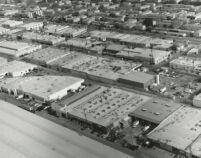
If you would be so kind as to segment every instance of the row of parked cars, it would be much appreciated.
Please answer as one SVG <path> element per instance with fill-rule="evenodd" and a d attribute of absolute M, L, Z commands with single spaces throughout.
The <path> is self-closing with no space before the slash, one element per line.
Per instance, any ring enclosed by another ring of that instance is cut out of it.
<path fill-rule="evenodd" d="M 21 108 L 34 113 L 37 111 L 41 111 L 41 110 L 49 108 L 51 106 L 48 106 L 42 103 L 39 103 L 35 101 L 31 98 L 24 96 L 26 95 L 21 94 L 17 96 L 16 95 L 16 99 L 20 101 L 22 104 L 20 104 L 20 106 Z"/>

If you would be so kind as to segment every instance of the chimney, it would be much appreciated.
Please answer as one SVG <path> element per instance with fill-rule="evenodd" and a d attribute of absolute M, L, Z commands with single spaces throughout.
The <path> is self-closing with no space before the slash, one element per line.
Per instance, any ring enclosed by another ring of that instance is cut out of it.
<path fill-rule="evenodd" d="M 159 74 L 155 76 L 157 86 L 158 85 L 160 85 L 160 78 Z"/>

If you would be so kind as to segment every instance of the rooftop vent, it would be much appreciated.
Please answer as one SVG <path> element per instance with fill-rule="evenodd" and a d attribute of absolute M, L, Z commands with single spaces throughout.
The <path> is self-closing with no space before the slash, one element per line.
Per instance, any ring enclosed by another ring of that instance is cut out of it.
<path fill-rule="evenodd" d="M 140 109 L 143 111 L 147 111 L 147 109 L 145 108 Z"/>
<path fill-rule="evenodd" d="M 160 115 L 160 113 L 158 112 L 153 113 L 156 115 Z"/>

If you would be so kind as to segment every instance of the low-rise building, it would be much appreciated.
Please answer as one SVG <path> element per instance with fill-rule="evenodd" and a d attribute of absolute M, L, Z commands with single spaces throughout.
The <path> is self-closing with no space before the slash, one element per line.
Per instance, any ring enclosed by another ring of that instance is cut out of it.
<path fill-rule="evenodd" d="M 7 58 L 0 57 L 0 66 L 1 66 L 7 63 Z"/>
<path fill-rule="evenodd" d="M 70 37 L 76 37 L 83 34 L 87 32 L 87 29 L 85 28 L 76 28 L 68 26 L 52 25 L 50 25 L 45 28 L 48 30 L 44 31 L 50 34 L 59 35 L 60 35 L 60 36 L 69 38 Z"/>
<path fill-rule="evenodd" d="M 200 108 L 201 106 L 201 93 L 197 95 L 193 98 L 193 105 Z"/>
<path fill-rule="evenodd" d="M 181 70 L 194 73 L 195 72 L 199 73 L 200 71 L 201 73 L 201 59 L 192 57 L 182 57 L 184 56 L 180 57 L 170 62 L 170 67 L 174 68 L 175 69 Z"/>
<path fill-rule="evenodd" d="M 32 64 L 20 61 L 15 61 L 17 60 L 9 62 L 8 62 L 0 66 L 0 78 L 7 76 L 14 76 L 12 77 L 22 76 L 27 73 L 28 73 L 34 69 L 35 68 L 37 68 L 37 65 Z"/>
<path fill-rule="evenodd" d="M 49 48 L 42 49 L 38 51 L 31 53 L 24 58 L 25 60 L 36 63 L 42 65 L 46 65 L 51 63 L 59 59 L 63 58 L 68 55 L 70 54 L 70 52 L 63 50 L 55 48 L 47 47 Z"/>
<path fill-rule="evenodd" d="M 151 63 L 152 64 L 158 64 L 169 59 L 171 54 L 171 52 L 169 51 L 158 50 L 154 49 L 144 48 L 140 48 L 130 49 L 126 48 L 124 49 L 120 52 L 116 54 L 117 56 L 129 59 L 136 60 L 136 61 L 138 60 L 143 62 L 146 61 Z"/>
<path fill-rule="evenodd" d="M 127 84 L 134 87 L 139 88 L 146 89 L 154 83 L 155 83 L 155 76 L 153 75 L 142 72 L 132 72 L 122 75 L 119 76 L 118 81 L 121 83 Z"/>
<path fill-rule="evenodd" d="M 54 36 L 52 35 L 42 34 L 30 32 L 25 32 L 27 33 L 23 33 L 23 38 L 34 41 L 35 42 L 41 43 L 44 44 L 54 45 L 62 42 L 65 41 L 65 38 L 61 37 Z"/>
<path fill-rule="evenodd" d="M 153 99 L 151 100 L 150 100 L 143 105 L 141 106 L 131 113 L 130 112 L 130 116 L 134 118 L 136 120 L 140 120 L 145 122 L 155 124 L 153 125 L 158 125 L 170 115 L 182 106 L 181 104 L 175 103 L 171 101 L 169 101 L 158 99 Z"/>
<path fill-rule="evenodd" d="M 77 90 L 81 85 L 84 81 L 84 79 L 74 77 L 66 76 L 54 76 L 48 75 L 46 76 L 36 76 L 24 77 L 16 78 L 15 80 L 7 78 L 3 80 L 0 84 L 3 91 L 7 91 L 10 94 L 18 95 L 19 94 L 24 94 L 30 97 L 40 101 L 51 101 L 59 99 L 67 95 L 70 90 Z"/>
<path fill-rule="evenodd" d="M 43 22 L 30 22 L 32 23 L 27 23 L 19 26 L 19 27 L 29 31 L 32 30 L 40 30 L 43 26 Z"/>
<path fill-rule="evenodd" d="M 128 73 L 129 72 L 138 68 L 142 65 L 141 64 L 133 62 L 129 62 L 121 60 L 108 58 L 105 58 L 97 56 L 88 55 L 80 53 L 72 52 L 68 55 L 63 58 L 58 59 L 58 60 L 51 63 L 51 65 L 58 66 L 65 70 L 70 71 L 75 74 L 80 75 L 83 77 L 92 79 L 93 80 L 98 80 L 102 82 L 112 82 L 116 81 L 119 77 L 119 75 L 123 75 Z"/>
<path fill-rule="evenodd" d="M 192 156 L 196 158 L 200 157 L 201 153 L 200 152 L 200 144 L 201 122 L 201 110 L 199 109 L 187 106 L 183 106 L 177 110 L 163 121 L 152 131 L 148 134 L 148 138 L 156 145 L 160 146 L 162 148 L 175 153 L 178 154 L 182 154 L 185 156 Z"/>
<path fill-rule="evenodd" d="M 18 26 L 23 24 L 23 21 L 7 20 L 9 21 L 6 21 L 2 24 L 3 26 L 11 28 L 14 27 Z"/>
<path fill-rule="evenodd" d="M 8 57 L 15 58 L 25 55 L 40 49 L 43 47 L 40 45 L 31 44 L 23 42 L 13 41 L 3 41 L 1 42 L 0 43 L 0 55 Z"/>
<path fill-rule="evenodd" d="M 112 88 L 100 87 L 100 88 L 86 96 L 76 101 L 69 105 L 62 108 L 61 107 L 61 111 L 69 117 L 77 118 L 79 120 L 87 122 L 97 127 L 104 128 L 102 129 L 106 130 L 111 127 L 114 127 L 122 125 L 121 122 L 122 121 L 126 118 L 128 118 L 128 114 L 133 111 L 144 103 L 150 99 L 149 97 L 133 93 L 118 89 Z"/>

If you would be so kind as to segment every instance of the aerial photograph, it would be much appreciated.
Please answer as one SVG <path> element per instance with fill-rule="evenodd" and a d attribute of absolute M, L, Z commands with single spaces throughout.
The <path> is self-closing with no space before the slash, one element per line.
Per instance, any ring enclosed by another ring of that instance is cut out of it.
<path fill-rule="evenodd" d="M 0 158 L 201 158 L 201 0 L 0 0 Z"/>

